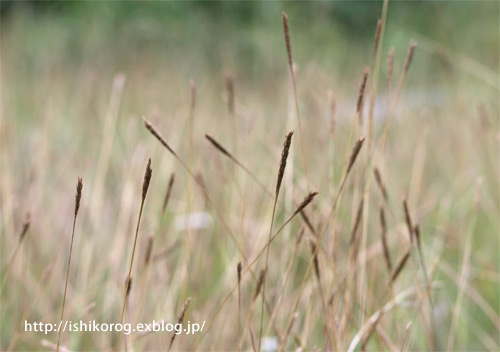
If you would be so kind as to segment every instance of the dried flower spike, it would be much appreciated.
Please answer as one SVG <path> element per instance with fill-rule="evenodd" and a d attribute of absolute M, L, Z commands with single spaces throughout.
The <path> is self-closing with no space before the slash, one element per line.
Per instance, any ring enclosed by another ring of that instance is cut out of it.
<path fill-rule="evenodd" d="M 294 132 L 292 131 L 287 134 L 283 146 L 281 159 L 280 164 L 277 181 L 276 190 L 275 192 L 276 198 L 278 197 L 281 185 L 284 175 L 285 170 L 290 147 L 292 138 Z"/>

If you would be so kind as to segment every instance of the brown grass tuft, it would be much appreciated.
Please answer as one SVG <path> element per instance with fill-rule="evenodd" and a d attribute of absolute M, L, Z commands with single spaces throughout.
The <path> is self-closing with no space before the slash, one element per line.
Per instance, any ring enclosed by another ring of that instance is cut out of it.
<path fill-rule="evenodd" d="M 383 206 L 379 206 L 379 217 L 381 229 L 382 237 L 382 246 L 385 262 L 389 272 L 390 274 L 392 271 L 392 262 L 391 262 L 389 249 L 387 241 L 387 232 L 386 221 Z"/>
<path fill-rule="evenodd" d="M 363 103 L 367 82 L 370 70 L 367 66 L 366 68 L 365 66 L 362 79 L 360 85 L 358 94 L 358 98 L 356 107 L 356 111 L 359 113 L 361 110 Z"/>
<path fill-rule="evenodd" d="M 184 303 L 180 314 L 177 320 L 177 324 L 182 324 L 191 299 L 189 296 Z M 169 348 L 168 346 L 168 350 L 169 352 L 174 342 L 175 338 L 177 334 L 174 332 L 170 341 Z"/>
<path fill-rule="evenodd" d="M 152 174 L 151 163 L 151 158 L 149 158 L 146 170 L 144 177 L 142 192 L 142 200 L 144 201 L 146 197 L 146 196 L 149 186 Z"/>
<path fill-rule="evenodd" d="M 172 173 L 170 177 L 167 189 L 162 206 L 162 213 L 164 213 L 167 207 L 169 200 L 171 196 L 172 191 L 175 180 L 175 173 Z"/>
<path fill-rule="evenodd" d="M 401 259 L 396 266 L 392 275 L 391 278 L 390 284 L 394 283 L 396 279 L 399 275 L 407 262 L 409 258 L 410 254 L 410 248 L 409 248 L 406 253 Z"/>
<path fill-rule="evenodd" d="M 144 117 L 143 116 L 144 123 L 146 127 L 160 142 L 167 150 L 175 156 L 177 157 L 177 155 L 175 152 L 169 145 L 166 141 L 151 123 Z"/>
<path fill-rule="evenodd" d="M 278 197 L 281 185 L 284 175 L 285 170 L 290 147 L 292 138 L 294 132 L 290 131 L 287 135 L 284 142 L 283 146 L 278 175 L 275 193 L 276 198 Z"/>
<path fill-rule="evenodd" d="M 295 211 L 292 216 L 294 216 L 300 212 L 303 214 L 303 209 L 312 202 L 314 198 L 318 193 L 319 192 L 309 192 L 308 194 L 299 205 Z"/>
<path fill-rule="evenodd" d="M 228 157 L 233 160 L 235 160 L 235 159 L 231 153 L 216 140 L 211 136 L 207 134 L 205 134 L 205 137 L 215 148 Z"/>
<path fill-rule="evenodd" d="M 78 180 L 76 188 L 75 204 L 75 208 L 74 212 L 75 216 L 77 216 L 80 206 L 80 204 L 82 192 L 83 185 L 82 178 L 78 177 Z"/>
<path fill-rule="evenodd" d="M 346 176 L 349 173 L 352 168 L 352 167 L 354 164 L 365 140 L 365 138 L 363 137 L 358 140 L 357 141 L 352 150 L 349 160 L 348 167 L 346 172 Z"/>
<path fill-rule="evenodd" d="M 288 63 L 291 71 L 292 69 L 293 71 L 293 64 L 291 48 L 290 37 L 289 31 L 288 20 L 287 16 L 285 12 L 283 12 L 282 15 L 283 28 L 287 52 Z"/>
<path fill-rule="evenodd" d="M 253 299 L 251 300 L 255 301 L 259 295 L 263 285 L 265 273 L 265 269 L 262 269 L 259 274 L 259 275 L 256 288 L 254 292 Z"/>

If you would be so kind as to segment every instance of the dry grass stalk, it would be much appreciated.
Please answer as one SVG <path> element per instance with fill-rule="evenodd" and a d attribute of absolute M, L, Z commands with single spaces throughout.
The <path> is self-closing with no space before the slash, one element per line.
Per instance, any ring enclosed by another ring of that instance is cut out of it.
<path fill-rule="evenodd" d="M 379 217 L 381 229 L 382 237 L 382 243 L 383 253 L 386 265 L 389 272 L 390 274 L 392 271 L 392 264 L 391 262 L 389 249 L 387 241 L 387 229 L 385 216 L 383 207 L 381 205 L 379 208 Z"/>
<path fill-rule="evenodd" d="M 419 224 L 416 224 L 413 229 L 414 237 L 415 235 L 416 242 L 418 249 L 420 252 L 421 254 L 421 244 L 420 233 L 420 229 Z"/>
<path fill-rule="evenodd" d="M 237 267 L 237 274 L 238 294 L 238 298 L 237 296 L 238 302 L 238 315 L 237 319 L 238 323 L 238 328 L 237 333 L 240 334 L 241 332 L 241 286 L 242 270 L 242 266 L 241 262 L 238 262 Z"/>
<path fill-rule="evenodd" d="M 264 314 L 266 281 L 265 277 L 267 273 L 270 245 L 274 220 L 278 198 L 286 166 L 292 139 L 293 131 L 290 131 L 286 136 L 283 146 L 277 180 L 271 221 L 269 233 L 268 244 L 266 252 L 263 283 L 262 294 L 261 322 L 259 336 L 259 341 L 258 348 L 259 352 L 260 352 L 262 335 L 263 329 L 263 322 Z M 296 212 L 291 216 L 293 217 L 297 212 Z M 310 202 L 311 201 L 314 196 L 312 196 Z M 300 212 L 305 206 L 301 210 L 299 205 Z"/>
<path fill-rule="evenodd" d="M 354 225 L 351 232 L 350 242 L 351 260 L 355 261 L 357 257 L 359 249 L 360 239 L 358 235 L 358 230 L 361 223 L 361 220 L 363 216 L 363 208 L 364 198 L 362 197 L 359 204 L 355 220 Z"/>
<path fill-rule="evenodd" d="M 128 278 L 127 277 L 125 284 L 126 298 L 128 299 L 129 296 L 131 291 L 132 285 L 132 277 Z"/>
<path fill-rule="evenodd" d="M 358 98 L 356 106 L 356 111 L 359 113 L 361 110 L 363 104 L 366 87 L 368 78 L 370 71 L 369 67 L 365 67 L 359 89 L 358 94 Z"/>
<path fill-rule="evenodd" d="M 290 323 L 287 328 L 286 331 L 286 332 L 283 338 L 282 345 L 284 347 L 286 346 L 288 338 L 290 335 L 290 333 L 298 317 L 298 312 L 296 312 L 292 315 Z"/>
<path fill-rule="evenodd" d="M 314 197 L 319 193 L 315 191 L 313 192 L 309 192 L 308 194 L 299 205 L 295 211 L 294 212 L 292 216 L 294 216 L 300 212 L 302 215 L 302 216 L 307 218 L 303 212 L 304 208 L 308 206 L 312 201 L 313 201 Z M 307 220 L 306 223 L 307 225 L 312 227 L 309 220 Z"/>
<path fill-rule="evenodd" d="M 384 183 L 382 179 L 382 177 L 377 167 L 376 166 L 373 170 L 376 182 L 380 190 L 385 201 L 389 200 L 388 199 L 388 194 Z"/>
<path fill-rule="evenodd" d="M 400 260 L 396 266 L 393 273 L 391 277 L 390 284 L 392 285 L 401 272 L 408 260 L 411 252 L 410 253 L 410 248 L 409 248 L 406 253 Z"/>
<path fill-rule="evenodd" d="M 171 254 L 172 254 L 175 249 L 181 245 L 182 241 L 178 240 L 172 244 L 159 253 L 154 255 L 152 259 L 153 261 L 157 261 L 161 259 L 163 259 L 167 257 Z"/>
<path fill-rule="evenodd" d="M 160 142 L 167 150 L 175 156 L 177 157 L 177 155 L 175 152 L 169 145 L 166 141 L 160 134 L 152 124 L 144 117 L 143 116 L 144 123 L 146 127 Z"/>
<path fill-rule="evenodd" d="M 283 28 L 287 53 L 288 63 L 291 70 L 293 70 L 293 64 L 291 48 L 290 37 L 289 31 L 288 20 L 286 13 L 283 12 L 282 15 Z"/>
<path fill-rule="evenodd" d="M 19 241 L 22 241 L 27 233 L 31 223 L 30 214 L 31 213 L 27 213 L 25 217 L 25 221 L 23 223 L 22 229 L 19 236 Z"/>
<path fill-rule="evenodd" d="M 361 351 L 365 351 L 366 349 L 366 345 L 373 334 L 383 314 L 379 314 L 371 325 L 369 329 L 365 335 L 364 336 L 361 345 Z"/>
<path fill-rule="evenodd" d="M 355 162 L 365 140 L 365 138 L 363 137 L 356 141 L 356 143 L 353 148 L 350 156 L 346 173 L 346 177 L 348 175 L 351 170 Z"/>
<path fill-rule="evenodd" d="M 252 267 L 263 254 L 269 246 L 272 241 L 281 233 L 283 229 L 293 218 L 292 215 L 274 234 L 268 242 L 259 252 L 252 261 L 250 261 L 247 267 L 243 273 L 243 275 L 250 271 Z M 212 316 L 211 322 L 205 329 L 202 335 L 195 346 L 196 348 L 200 344 L 203 339 L 208 333 L 213 325 L 213 322 L 229 299 L 233 292 L 237 289 L 237 285 L 235 285 L 228 294 L 227 294 L 222 302 L 216 310 L 213 317 Z M 242 335 L 242 339 L 245 337 Z M 302 281 L 305 282 L 305 279 Z M 244 331 L 245 333 L 245 328 Z"/>
<path fill-rule="evenodd" d="M 9 261 L 5 275 L 1 285 L 0 292 L 1 295 L 1 291 L 2 293 L 14 261 L 16 257 L 22 242 L 26 235 L 30 226 L 31 222 L 29 213 L 27 213 L 20 232 L 17 243 L 10 260 Z"/>
<path fill-rule="evenodd" d="M 250 327 L 250 322 L 253 315 L 255 305 L 258 297 L 261 292 L 265 282 L 265 269 L 261 269 L 257 282 L 253 296 L 250 304 L 249 311 L 247 318 L 244 325 L 243 331 L 240 338 L 238 345 L 238 350 L 241 350 L 245 339 L 247 330 L 249 330 L 251 335 L 251 339 L 253 340 L 251 325 Z M 252 345 L 254 343 L 252 340 Z M 249 268 L 246 269 L 249 270 Z"/>
<path fill-rule="evenodd" d="M 304 227 L 302 227 L 298 234 L 296 239 L 295 246 L 297 247 L 299 246 L 301 241 L 302 241 L 303 235 L 305 234 L 305 230 Z"/>
<path fill-rule="evenodd" d="M 205 136 L 208 141 L 221 153 L 226 156 L 237 165 L 243 169 L 256 183 L 268 196 L 272 198 L 273 194 L 269 191 L 263 183 L 259 181 L 255 174 L 250 170 L 243 164 L 230 152 L 218 141 L 213 137 L 207 134 Z"/>
<path fill-rule="evenodd" d="M 238 163 L 239 163 L 229 151 L 219 143 L 216 139 L 211 136 L 207 134 L 205 134 L 205 138 L 218 150 L 223 154 L 225 155 L 234 161 Z"/>
<path fill-rule="evenodd" d="M 262 269 L 259 274 L 259 276 L 252 300 L 253 301 L 255 301 L 259 295 L 262 289 L 262 287 L 264 283 L 265 273 L 265 269 Z"/>
<path fill-rule="evenodd" d="M 138 218 L 133 246 L 131 259 L 127 279 L 127 283 L 122 308 L 121 316 L 120 320 L 120 324 L 123 324 L 124 313 L 127 300 L 127 292 L 130 283 L 133 265 L 137 242 L 139 228 L 143 210 L 144 204 L 149 186 L 152 174 L 151 164 L 151 160 L 149 157 L 143 181 L 142 196 L 140 208 Z M 117 342 L 114 350 L 118 352 L 121 333 L 119 332 L 117 339 Z"/>
<path fill-rule="evenodd" d="M 177 320 L 177 324 L 182 324 L 191 299 L 189 296 L 184 303 L 180 314 Z M 171 338 L 170 343 L 168 349 L 169 352 L 174 342 L 175 338 L 177 334 L 174 332 Z"/>
<path fill-rule="evenodd" d="M 171 196 L 172 191 L 175 180 L 175 173 L 172 173 L 170 177 L 167 189 L 162 206 L 162 214 L 164 213 L 166 209 Z"/>
<path fill-rule="evenodd" d="M 310 247 L 313 258 L 313 261 L 315 273 L 319 282 L 321 282 L 321 275 L 319 263 L 317 247 L 314 241 L 311 238 L 310 243 Z"/>
<path fill-rule="evenodd" d="M 60 320 L 62 322 L 64 315 L 65 304 L 66 298 L 70 267 L 72 254 L 72 250 L 74 239 L 76 220 L 80 206 L 81 197 L 82 195 L 83 183 L 82 178 L 78 177 L 78 180 L 76 188 L 75 205 L 74 215 L 71 240 L 67 268 L 64 292 Z M 60 350 L 59 349 L 60 341 L 62 330 L 59 330 L 56 351 Z"/>
<path fill-rule="evenodd" d="M 218 141 L 213 137 L 207 134 L 205 134 L 206 139 L 220 152 L 231 160 L 237 165 L 241 167 L 260 187 L 265 193 L 271 197 L 273 197 L 273 195 L 258 179 L 253 172 L 252 172 L 243 164 L 230 152 Z M 303 220 L 309 229 L 316 235 L 316 230 L 313 226 L 309 218 L 306 213 L 301 209 L 300 213 Z"/>
<path fill-rule="evenodd" d="M 410 320 L 406 326 L 405 331 L 402 342 L 401 342 L 399 351 L 404 351 L 408 336 L 410 328 L 411 328 L 412 323 Z"/>
<path fill-rule="evenodd" d="M 276 186 L 275 195 L 276 199 L 278 197 L 282 182 L 284 175 L 285 167 L 286 169 L 287 160 L 289 153 L 291 142 L 293 134 L 293 131 L 290 131 L 287 135 L 284 142 L 282 152 L 279 169 Z"/>
<path fill-rule="evenodd" d="M 208 194 L 207 190 L 203 183 L 198 179 L 191 169 L 177 153 L 172 149 L 154 126 L 144 117 L 143 118 L 146 127 L 158 140 L 177 160 L 184 168 L 192 178 L 194 178 L 204 195 L 207 201 L 213 208 L 218 218 L 221 222 L 225 230 L 227 231 L 236 247 L 237 247 L 238 251 L 246 263 L 248 263 L 248 259 L 238 240 L 236 238 L 233 232 L 229 227 L 218 207 Z M 256 277 L 252 270 L 252 275 L 255 279 Z"/>
<path fill-rule="evenodd" d="M 289 29 L 287 14 L 283 11 L 282 15 L 283 29 L 285 40 L 286 47 L 287 51 L 288 64 L 290 73 L 291 80 L 294 99 L 296 114 L 298 126 L 301 152 L 304 166 L 304 172 L 306 176 L 308 190 L 310 189 L 310 185 L 308 173 L 308 167 L 304 149 L 303 130 L 302 132 L 301 118 L 298 99 L 297 92 L 295 77 L 295 69 L 293 63 L 291 47 L 291 43 Z"/>

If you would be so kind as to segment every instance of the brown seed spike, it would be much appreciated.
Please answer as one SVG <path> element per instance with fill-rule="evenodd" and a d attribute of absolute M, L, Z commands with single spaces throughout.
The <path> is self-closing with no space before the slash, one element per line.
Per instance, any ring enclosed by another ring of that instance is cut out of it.
<path fill-rule="evenodd" d="M 313 261 L 315 273 L 317 277 L 318 280 L 321 280 L 320 270 L 318 257 L 317 253 L 317 249 L 316 245 L 312 239 L 310 242 L 310 246 L 311 252 L 313 256 Z"/>
<path fill-rule="evenodd" d="M 404 73 L 405 75 L 408 71 L 413 57 L 414 51 L 416 47 L 416 42 L 412 42 L 410 45 L 407 55 L 404 67 Z"/>
<path fill-rule="evenodd" d="M 408 250 L 401 260 L 398 263 L 392 275 L 391 280 L 391 284 L 394 282 L 404 267 L 410 255 L 410 249 L 408 249 Z"/>
<path fill-rule="evenodd" d="M 160 142 L 167 150 L 175 156 L 177 157 L 177 155 L 174 151 L 168 144 L 165 139 L 164 139 L 153 125 L 144 117 L 143 116 L 144 123 L 146 127 Z"/>
<path fill-rule="evenodd" d="M 146 196 L 149 186 L 152 174 L 151 163 L 151 157 L 150 159 L 149 157 L 147 166 L 144 177 L 142 193 L 142 201 L 144 201 L 146 197 Z"/>
<path fill-rule="evenodd" d="M 168 204 L 169 200 L 171 196 L 171 191 L 172 193 L 173 186 L 175 179 L 175 173 L 172 173 L 170 177 L 167 189 L 163 203 L 162 208 L 162 213 L 164 213 Z"/>
<path fill-rule="evenodd" d="M 362 147 L 363 143 L 365 139 L 366 138 L 362 137 L 356 143 L 351 153 L 350 157 L 346 174 L 347 175 L 350 171 L 355 162 L 358 155 Z"/>
<path fill-rule="evenodd" d="M 126 287 L 126 297 L 128 297 L 130 293 L 132 285 L 132 278 L 131 276 L 129 280 L 128 277 L 125 283 Z"/>
<path fill-rule="evenodd" d="M 416 242 L 419 249 L 420 251 L 421 249 L 421 244 L 420 233 L 420 229 L 419 224 L 416 224 L 413 231 L 415 236 Z"/>
<path fill-rule="evenodd" d="M 276 198 L 278 197 L 281 185 L 283 179 L 287 161 L 288 156 L 292 138 L 294 132 L 292 131 L 287 134 L 287 135 L 284 142 L 278 175 L 276 189 L 275 194 Z"/>
<path fill-rule="evenodd" d="M 363 104 L 363 101 L 368 78 L 370 70 L 368 67 L 365 67 L 358 94 L 358 99 L 356 107 L 356 111 L 358 112 L 360 111 Z"/>
<path fill-rule="evenodd" d="M 356 240 L 356 234 L 358 229 L 361 222 L 363 212 L 363 208 L 364 198 L 362 198 L 358 207 L 358 208 L 355 221 L 351 234 L 350 245 L 351 245 L 355 244 Z"/>
<path fill-rule="evenodd" d="M 233 159 L 233 158 L 230 152 L 225 148 L 217 141 L 214 138 L 207 134 L 205 134 L 205 138 L 208 139 L 213 146 L 222 153 L 231 159 Z"/>
<path fill-rule="evenodd" d="M 285 40 L 287 51 L 288 63 L 291 71 L 293 69 L 293 65 L 291 47 L 289 31 L 288 20 L 287 16 L 285 12 L 283 12 L 282 15 L 283 28 Z"/>
<path fill-rule="evenodd" d="M 191 298 L 189 297 L 184 303 L 180 314 L 177 321 L 177 324 L 182 324 L 183 320 L 184 320 L 185 314 L 189 305 Z M 169 352 L 171 348 L 177 335 L 175 332 L 172 336 L 168 349 Z"/>
<path fill-rule="evenodd" d="M 263 282 L 264 281 L 265 269 L 262 269 L 260 272 L 256 288 L 254 293 L 253 300 L 254 301 L 256 300 L 259 295 L 262 288 Z"/>
<path fill-rule="evenodd" d="M 240 262 L 238 262 L 237 266 L 237 270 L 238 284 L 242 283 L 241 282 L 242 267 L 242 263 Z"/>
<path fill-rule="evenodd" d="M 302 211 L 308 204 L 312 202 L 314 198 L 318 193 L 319 192 L 309 192 L 308 194 L 299 205 L 297 209 L 295 211 L 293 215 L 294 216 L 298 213 Z"/>
<path fill-rule="evenodd" d="M 82 192 L 83 185 L 82 178 L 78 177 L 78 180 L 76 190 L 75 205 L 75 209 L 74 213 L 75 217 L 77 216 L 80 206 L 80 204 Z"/>
<path fill-rule="evenodd" d="M 26 216 L 19 238 L 20 241 L 22 241 L 27 233 L 28 230 L 30 226 L 31 221 L 30 218 L 30 213 L 27 213 Z"/>
<path fill-rule="evenodd" d="M 384 257 L 388 270 L 390 273 L 392 270 L 392 264 L 391 262 L 389 249 L 387 241 L 387 230 L 385 217 L 384 210 L 382 206 L 380 206 L 379 211 L 379 216 L 382 233 L 382 245 Z"/>

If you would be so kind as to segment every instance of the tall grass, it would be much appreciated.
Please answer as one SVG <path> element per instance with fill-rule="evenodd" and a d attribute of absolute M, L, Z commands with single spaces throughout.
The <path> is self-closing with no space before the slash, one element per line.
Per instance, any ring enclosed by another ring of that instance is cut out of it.
<path fill-rule="evenodd" d="M 63 350 L 281 350 L 500 350 L 498 231 L 498 140 L 498 89 L 488 77 L 486 82 L 455 78 L 463 68 L 481 78 L 487 71 L 462 58 L 445 59 L 452 51 L 420 36 L 418 45 L 411 40 L 406 55 L 390 31 L 391 14 L 384 0 L 379 21 L 373 23 L 373 42 L 351 59 L 353 67 L 338 67 L 314 60 L 315 52 L 304 53 L 301 19 L 289 12 L 276 17 L 275 33 L 269 33 L 270 76 L 248 77 L 248 69 L 227 61 L 216 71 L 193 65 L 193 57 L 159 66 L 161 55 L 103 65 L 102 72 L 92 67 L 90 57 L 82 57 L 80 66 L 62 58 L 61 72 L 42 66 L 34 71 L 35 91 L 30 90 L 13 68 L 22 55 L 14 44 L 23 28 L 13 27 L 2 35 L 3 52 L 14 50 L 2 60 L 4 93 L 1 117 L 0 157 L 7 167 L 0 168 L 2 217 L 0 341 L 1 350 L 39 350 L 43 346 Z M 86 332 L 54 331 L 48 334 L 24 331 L 24 320 L 58 323 L 96 320 L 101 323 L 198 323 L 205 328 L 195 335 L 147 332 Z M 73 242 L 83 183 L 78 181 L 74 212 L 67 211 L 67 173 L 83 169 L 91 191 L 78 222 L 78 241 Z M 430 82 L 423 100 L 417 100 L 416 77 L 427 78 L 423 63 L 432 52 L 440 87 L 447 97 L 437 103 Z M 36 103 L 41 123 L 24 116 L 27 102 Z M 73 214 L 73 228 L 69 252 L 61 239 Z M 156 162 L 154 179 L 149 158 L 141 189 L 139 182 L 147 154 Z M 197 85 L 191 82 L 189 96 L 183 89 L 194 75 Z M 22 209 L 28 209 L 31 215 L 23 223 Z M 73 84 L 67 73 L 74 70 L 77 84 Z M 480 103 L 471 86 L 483 94 Z M 268 40 L 256 34 L 253 40 Z M 12 115 L 20 121 L 3 118 Z"/>

